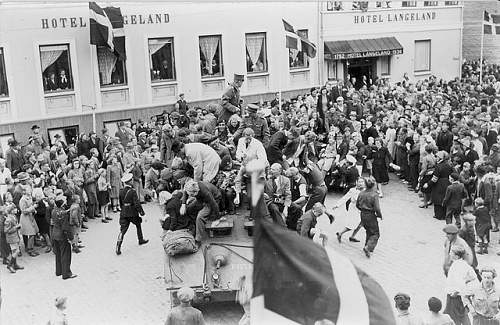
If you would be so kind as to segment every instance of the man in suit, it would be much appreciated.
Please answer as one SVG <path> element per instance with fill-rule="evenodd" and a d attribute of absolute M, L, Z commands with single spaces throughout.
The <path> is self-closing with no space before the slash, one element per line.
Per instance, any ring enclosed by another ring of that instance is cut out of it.
<path fill-rule="evenodd" d="M 121 209 L 119 222 L 120 226 L 120 231 L 116 246 L 116 254 L 120 255 L 123 238 L 129 227 L 130 223 L 132 223 L 136 226 L 137 232 L 137 236 L 139 245 L 144 245 L 150 241 L 145 239 L 144 240 L 141 226 L 142 220 L 141 216 L 146 215 L 142 207 L 137 193 L 133 186 L 133 176 L 130 172 L 123 175 L 121 180 L 126 185 L 120 190 L 119 199 Z"/>
<path fill-rule="evenodd" d="M 58 89 L 59 87 L 55 72 L 51 72 L 48 74 L 48 78 L 46 78 L 45 83 L 45 91 L 53 91 Z"/>
<path fill-rule="evenodd" d="M 164 59 L 161 64 L 160 71 L 160 79 L 172 79 L 172 71 L 170 68 L 166 59 Z"/>
<path fill-rule="evenodd" d="M 123 146 L 126 147 L 126 146 L 130 140 L 129 135 L 129 134 L 126 129 L 125 123 L 123 121 L 119 121 L 121 122 L 118 122 L 118 129 L 115 134 L 115 137 L 119 138 L 120 141 Z"/>
<path fill-rule="evenodd" d="M 492 206 L 493 192 L 492 185 L 486 177 L 486 169 L 482 166 L 478 166 L 475 171 L 477 178 L 476 198 L 481 197 L 484 202 L 484 206 L 490 210 Z"/>
<path fill-rule="evenodd" d="M 460 228 L 461 223 L 460 216 L 462 205 L 462 200 L 467 197 L 467 192 L 465 188 L 464 184 L 459 182 L 459 173 L 452 173 L 449 177 L 451 184 L 447 187 L 445 196 L 443 200 L 442 206 L 446 207 L 446 223 L 451 225 L 453 218 L 455 218 L 456 227 Z"/>
<path fill-rule="evenodd" d="M 187 114 L 186 113 L 189 109 L 187 102 L 184 97 L 185 96 L 184 93 L 180 93 L 182 94 L 179 94 L 179 99 L 174 106 L 175 110 L 175 111 L 179 112 L 179 114 L 183 115 Z"/>
<path fill-rule="evenodd" d="M 494 126 L 489 123 L 488 122 L 487 129 L 488 127 L 486 134 L 486 141 L 489 149 L 491 150 L 493 144 L 497 143 L 497 138 L 498 134 Z"/>
<path fill-rule="evenodd" d="M 442 122 L 441 131 L 437 137 L 436 144 L 437 146 L 439 151 L 445 151 L 449 153 L 451 148 L 453 144 L 453 135 L 449 130 L 449 123 L 448 121 L 444 121 Z"/>
<path fill-rule="evenodd" d="M 222 119 L 227 124 L 230 117 L 234 114 L 241 114 L 240 89 L 244 81 L 244 75 L 234 74 L 234 80 L 224 92 L 222 96 L 221 101 L 222 110 L 219 115 L 219 123 Z"/>
<path fill-rule="evenodd" d="M 274 163 L 270 168 L 270 178 L 266 181 L 264 189 L 264 197 L 270 214 L 274 223 L 286 227 L 285 221 L 288 215 L 288 210 L 291 204 L 291 196 L 290 179 L 282 174 L 282 166 L 278 163 Z"/>
<path fill-rule="evenodd" d="M 63 69 L 62 68 L 59 72 L 58 84 L 58 88 L 61 89 L 71 89 L 72 87 L 69 77 L 66 75 L 66 71 Z"/>
<path fill-rule="evenodd" d="M 6 165 L 9 170 L 10 170 L 12 175 L 18 175 L 16 174 L 22 171 L 22 167 L 24 164 L 24 160 L 19 144 L 16 140 L 11 138 L 8 142 L 9 147 L 6 152 Z"/>

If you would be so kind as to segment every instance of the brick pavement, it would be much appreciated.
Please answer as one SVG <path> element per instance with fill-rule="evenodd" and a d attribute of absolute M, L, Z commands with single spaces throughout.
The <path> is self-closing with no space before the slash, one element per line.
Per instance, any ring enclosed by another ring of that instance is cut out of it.
<path fill-rule="evenodd" d="M 57 295 L 69 296 L 68 314 L 72 324 L 162 324 L 170 304 L 163 280 L 163 251 L 159 236 L 161 232 L 158 221 L 159 209 L 153 204 L 148 204 L 145 208 L 147 216 L 143 225 L 145 235 L 151 242 L 147 245 L 138 247 L 134 226 L 130 228 L 125 239 L 121 256 L 117 257 L 113 251 L 118 229 L 118 216 L 108 225 L 92 220 L 88 231 L 82 235 L 84 248 L 82 253 L 73 256 L 72 271 L 80 276 L 75 279 L 64 281 L 54 275 L 54 257 L 52 253 L 33 258 L 24 256 L 18 261 L 27 269 L 11 275 L 4 267 L 0 267 L 0 275 L 2 290 L 2 324 L 45 324 L 50 314 L 53 300 Z M 408 192 L 404 185 L 393 179 L 390 184 L 384 187 L 385 196 L 381 201 L 384 220 L 380 222 L 381 236 L 379 244 L 371 259 L 367 259 L 361 251 L 362 243 L 352 243 L 345 241 L 339 245 L 334 235 L 346 222 L 342 207 L 335 211 L 337 219 L 331 229 L 329 245 L 342 252 L 379 281 L 390 297 L 401 290 L 412 296 L 412 306 L 420 311 L 426 310 L 427 299 L 432 295 L 444 299 L 444 277 L 441 270 L 444 236 L 442 231 L 443 223 L 432 218 L 432 208 L 424 209 L 417 208 L 420 201 L 417 194 Z M 499 259 L 493 253 L 500 249 L 497 243 L 487 257 L 479 257 L 480 263 L 488 262 L 498 266 Z M 217 310 L 207 324 L 219 324 L 223 310 Z M 327 206 L 333 204 L 340 195 L 330 194 L 327 200 Z M 235 323 L 235 314 L 232 310 L 227 324 Z M 364 240 L 364 231 L 360 230 L 358 238 Z M 498 232 L 492 238 L 494 242 L 498 242 Z"/>

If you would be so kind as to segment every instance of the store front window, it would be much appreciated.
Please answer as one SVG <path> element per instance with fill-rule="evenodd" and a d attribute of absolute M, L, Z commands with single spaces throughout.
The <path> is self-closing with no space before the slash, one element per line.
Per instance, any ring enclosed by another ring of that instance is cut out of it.
<path fill-rule="evenodd" d="M 167 81 L 171 81 L 176 79 L 175 63 L 174 54 L 174 47 L 173 38 L 160 38 L 156 39 L 149 39 L 148 42 L 149 57 L 151 74 L 151 82 Z"/>
<path fill-rule="evenodd" d="M 415 41 L 414 64 L 414 72 L 425 72 L 431 70 L 431 40 L 417 40 Z"/>
<path fill-rule="evenodd" d="M 39 50 L 40 52 L 40 57 L 42 76 L 43 87 L 45 92 L 63 91 L 74 90 L 73 78 L 71 68 L 69 44 L 62 44 L 60 45 L 48 45 L 40 46 Z"/>
<path fill-rule="evenodd" d="M 64 127 L 58 128 L 52 128 L 48 129 L 48 136 L 50 144 L 50 145 L 54 145 L 58 140 L 56 139 L 59 139 L 59 141 L 63 141 L 66 145 L 75 144 L 76 144 L 78 138 L 79 132 L 79 128 L 78 124 L 73 126 Z"/>
<path fill-rule="evenodd" d="M 200 61 L 201 75 L 203 77 L 221 77 L 224 75 L 223 70 L 222 52 L 221 35 L 212 35 L 210 36 L 200 36 L 199 39 Z"/>
<path fill-rule="evenodd" d="M 268 69 L 267 64 L 266 37 L 266 33 L 249 33 L 245 35 L 246 47 L 246 55 L 247 73 L 258 73 L 267 72 Z"/>
<path fill-rule="evenodd" d="M 3 48 L 0 48 L 0 97 L 8 97 L 9 95 L 6 72 L 5 66 L 5 62 Z"/>
<path fill-rule="evenodd" d="M 98 46 L 97 49 L 98 66 L 99 72 L 99 78 L 101 87 L 116 85 L 126 85 L 127 83 L 126 66 L 125 61 L 121 59 L 107 47 L 103 46 Z"/>
<path fill-rule="evenodd" d="M 383 56 L 381 57 L 380 58 L 380 71 L 381 75 L 384 76 L 390 75 L 390 67 L 391 57 L 389 56 Z"/>
<path fill-rule="evenodd" d="M 292 69 L 300 69 L 309 68 L 309 58 L 306 53 L 306 52 L 295 50 L 297 49 L 289 49 L 289 67 Z M 308 30 L 304 29 L 305 30 L 297 30 L 297 33 L 301 38 L 308 39 Z"/>

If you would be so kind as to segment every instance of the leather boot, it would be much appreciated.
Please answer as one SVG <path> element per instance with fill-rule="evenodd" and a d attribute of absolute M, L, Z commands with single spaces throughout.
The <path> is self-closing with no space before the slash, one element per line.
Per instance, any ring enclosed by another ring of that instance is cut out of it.
<path fill-rule="evenodd" d="M 149 242 L 150 241 L 143 238 L 142 228 L 140 224 L 137 227 L 137 234 L 139 245 L 143 245 Z"/>
<path fill-rule="evenodd" d="M 16 271 L 14 267 L 13 262 L 13 260 L 15 259 L 11 258 L 8 265 L 7 264 L 7 269 L 12 273 L 16 273 Z"/>
<path fill-rule="evenodd" d="M 120 231 L 120 234 L 119 234 L 116 246 L 116 250 L 115 251 L 116 255 L 121 255 L 121 247 L 123 239 L 123 235 Z"/>
<path fill-rule="evenodd" d="M 484 243 L 483 246 L 483 254 L 488 254 L 488 243 Z"/>
<path fill-rule="evenodd" d="M 17 264 L 17 258 L 13 258 L 13 266 L 15 270 L 22 270 L 25 268 Z"/>

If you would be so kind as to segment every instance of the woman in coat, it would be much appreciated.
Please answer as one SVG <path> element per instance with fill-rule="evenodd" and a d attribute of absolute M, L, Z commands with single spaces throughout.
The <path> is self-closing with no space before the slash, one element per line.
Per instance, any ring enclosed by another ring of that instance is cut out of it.
<path fill-rule="evenodd" d="M 113 210 L 114 213 L 120 210 L 119 203 L 119 192 L 122 187 L 121 178 L 123 174 L 122 167 L 118 160 L 116 156 L 112 156 L 108 163 L 107 170 L 107 181 L 110 186 L 110 190 L 109 193 Z"/>
<path fill-rule="evenodd" d="M 88 200 L 87 201 L 87 214 L 88 218 L 92 219 L 96 218 L 99 214 L 98 208 L 97 189 L 97 180 L 99 176 L 94 169 L 93 164 L 89 164 L 86 169 L 84 173 L 84 189 L 87 195 Z M 108 221 L 103 218 L 101 222 L 107 223 Z"/>
<path fill-rule="evenodd" d="M 324 86 L 323 88 L 321 88 L 316 107 L 317 112 L 320 120 L 326 132 L 329 132 L 329 126 L 325 118 L 325 113 L 328 112 L 329 108 L 332 104 L 329 102 L 327 90 Z"/>
<path fill-rule="evenodd" d="M 448 185 L 450 185 L 449 177 L 453 171 L 453 169 L 448 159 L 448 153 L 444 151 L 439 151 L 436 155 L 437 160 L 437 164 L 431 181 L 431 200 L 434 205 L 435 218 L 439 220 L 444 220 L 446 213 L 446 208 L 442 204 Z"/>
<path fill-rule="evenodd" d="M 386 185 L 389 181 L 388 168 L 391 158 L 388 150 L 383 144 L 381 138 L 376 138 L 374 145 L 376 146 L 372 147 L 371 158 L 373 159 L 372 166 L 372 174 L 376 181 L 379 194 L 379 197 L 383 197 L 382 184 Z"/>
<path fill-rule="evenodd" d="M 34 239 L 39 230 L 34 217 L 34 214 L 38 205 L 33 203 L 33 199 L 31 195 L 31 188 L 25 187 L 23 190 L 23 195 L 19 202 L 19 209 L 21 213 L 20 220 L 21 227 L 20 232 L 23 237 L 24 242 L 26 251 L 30 256 L 34 257 L 40 255 L 34 251 Z"/>

